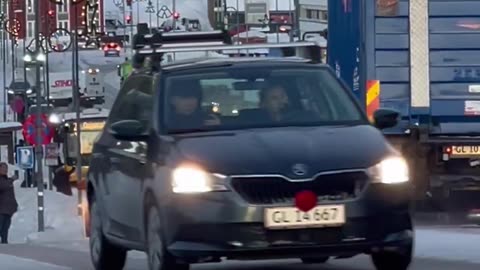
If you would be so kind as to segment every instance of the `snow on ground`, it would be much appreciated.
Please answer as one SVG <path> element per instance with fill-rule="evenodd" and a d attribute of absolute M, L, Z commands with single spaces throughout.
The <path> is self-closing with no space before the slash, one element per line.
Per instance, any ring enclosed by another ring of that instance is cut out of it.
<path fill-rule="evenodd" d="M 83 227 L 81 219 L 76 213 L 76 196 L 69 197 L 59 193 L 51 191 L 45 191 L 45 217 L 46 231 L 41 233 L 37 233 L 37 204 L 36 189 L 27 189 L 19 187 L 21 181 L 16 182 L 16 195 L 20 206 L 19 211 L 14 217 L 11 231 L 10 240 L 13 243 L 25 243 L 25 242 L 65 248 L 88 252 L 88 246 L 83 234 Z M 416 257 L 421 258 L 437 259 L 475 263 L 480 263 L 480 258 L 478 255 L 478 248 L 480 245 L 480 229 L 464 229 L 460 228 L 450 229 L 431 227 L 421 227 L 416 229 L 416 245 L 415 249 Z M 140 258 L 145 255 L 138 253 L 135 254 Z"/>
<path fill-rule="evenodd" d="M 16 270 L 29 270 L 33 269 L 40 270 L 67 270 L 72 268 L 61 267 L 61 266 L 45 263 L 33 260 L 7 255 L 0 255 L 1 269 Z"/>
<path fill-rule="evenodd" d="M 424 228 L 416 230 L 416 245 L 415 250 L 416 256 L 422 258 L 439 259 L 455 261 L 460 261 L 474 263 L 480 263 L 479 249 L 480 245 L 480 235 L 477 233 L 468 232 L 468 230 L 462 231 L 445 230 L 433 228 L 429 229 Z"/>
<path fill-rule="evenodd" d="M 19 206 L 19 211 L 14 215 L 10 232 L 10 242 L 14 243 L 37 242 L 45 242 L 64 241 L 79 240 L 84 239 L 83 234 L 83 226 L 81 218 L 77 214 L 77 199 L 76 194 L 70 197 L 54 191 L 45 190 L 44 194 L 45 206 L 45 232 L 38 234 L 37 211 L 37 195 L 36 188 L 20 188 L 21 181 L 16 181 L 16 195 Z"/>

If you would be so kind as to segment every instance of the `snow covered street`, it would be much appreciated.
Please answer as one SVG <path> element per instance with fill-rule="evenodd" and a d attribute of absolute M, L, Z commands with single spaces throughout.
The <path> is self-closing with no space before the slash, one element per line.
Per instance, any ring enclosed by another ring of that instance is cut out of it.
<path fill-rule="evenodd" d="M 42 233 L 37 233 L 36 206 L 36 190 L 20 188 L 17 181 L 16 193 L 19 204 L 19 211 L 14 217 L 11 231 L 10 246 L 27 246 L 32 249 L 38 246 L 54 250 L 61 249 L 76 254 L 82 254 L 88 262 L 88 244 L 83 235 L 83 229 L 81 219 L 76 214 L 76 196 L 71 197 L 52 191 L 45 191 L 45 201 L 46 231 Z M 480 268 L 480 258 L 477 253 L 480 246 L 480 229 L 474 229 L 455 227 L 427 227 L 423 226 L 416 229 L 416 243 L 415 252 L 418 262 L 445 262 L 439 265 L 455 265 L 456 269 L 474 269 L 472 268 L 461 268 L 461 265 L 474 265 Z M 365 255 L 360 257 L 348 260 L 333 261 L 331 266 L 347 268 L 323 268 L 327 269 L 367 269 L 369 260 Z M 30 261 L 15 257 L 1 255 L 0 262 L 15 264 L 17 268 L 4 268 L 9 270 L 24 269 L 29 265 Z M 127 269 L 144 269 L 139 267 L 144 263 L 144 255 L 137 252 L 132 252 L 130 258 L 135 266 Z M 39 264 L 38 269 L 77 269 L 75 268 L 68 268 L 64 265 L 57 265 Z M 281 264 L 266 262 L 255 262 L 253 267 L 261 267 L 257 265 L 282 265 L 282 269 L 290 269 Z M 290 262 L 286 264 L 296 265 L 292 269 L 299 269 L 297 262 Z M 225 263 L 235 268 L 239 265 L 234 262 Z M 430 269 L 454 269 L 452 268 L 418 268 L 419 270 Z M 0 254 L 8 247 L 0 246 Z M 350 265 L 359 265 L 360 268 L 349 268 Z M 196 269 L 204 269 L 203 266 Z M 312 269 L 306 267 L 301 269 Z M 90 265 L 86 262 L 85 266 Z"/>

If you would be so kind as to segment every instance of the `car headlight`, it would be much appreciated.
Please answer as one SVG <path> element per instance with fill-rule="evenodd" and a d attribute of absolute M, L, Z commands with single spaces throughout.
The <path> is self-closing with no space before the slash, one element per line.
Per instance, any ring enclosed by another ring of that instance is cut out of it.
<path fill-rule="evenodd" d="M 26 92 L 26 94 L 32 94 L 33 92 L 33 90 L 32 89 L 28 89 Z"/>
<path fill-rule="evenodd" d="M 14 94 L 15 93 L 14 90 L 8 90 L 8 92 L 7 90 L 8 94 Z"/>
<path fill-rule="evenodd" d="M 370 174 L 373 178 L 373 182 L 378 183 L 391 184 L 395 184 L 404 183 L 409 181 L 409 169 L 408 164 L 404 158 L 400 157 L 389 157 L 369 169 Z"/>
<path fill-rule="evenodd" d="M 186 166 L 182 167 L 175 168 L 172 174 L 172 188 L 174 193 L 202 193 L 216 191 L 226 191 L 227 189 L 224 184 L 224 180 L 228 177 L 222 175 L 216 174 L 211 174 L 202 170 L 198 168 Z"/>

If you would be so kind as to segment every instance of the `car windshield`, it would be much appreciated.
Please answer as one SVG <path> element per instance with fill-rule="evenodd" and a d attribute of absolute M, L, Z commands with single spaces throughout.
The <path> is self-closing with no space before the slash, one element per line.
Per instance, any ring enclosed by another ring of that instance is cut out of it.
<path fill-rule="evenodd" d="M 164 123 L 169 133 L 184 133 L 200 131 L 299 126 L 336 125 L 352 124 L 367 121 L 352 97 L 328 68 L 315 66 L 309 67 L 302 66 L 296 67 L 235 67 L 211 68 L 187 72 L 179 71 L 169 75 L 165 74 L 165 100 Z"/>

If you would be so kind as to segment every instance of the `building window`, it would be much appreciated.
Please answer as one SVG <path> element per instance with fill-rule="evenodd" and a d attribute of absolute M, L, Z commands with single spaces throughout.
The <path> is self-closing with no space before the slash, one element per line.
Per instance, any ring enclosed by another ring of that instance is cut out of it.
<path fill-rule="evenodd" d="M 30 21 L 28 23 L 27 29 L 28 27 L 27 35 L 29 38 L 33 37 L 34 33 L 34 22 Z"/>
<path fill-rule="evenodd" d="M 62 5 L 58 5 L 57 8 L 57 12 L 60 13 L 68 13 L 68 5 L 69 1 L 64 1 Z"/>
<path fill-rule="evenodd" d="M 34 5 L 35 1 L 31 0 L 28 0 L 27 5 L 27 7 L 28 13 L 33 14 L 35 9 Z"/>
<path fill-rule="evenodd" d="M 64 29 L 68 29 L 68 21 L 59 21 L 58 24 L 58 28 Z"/>
<path fill-rule="evenodd" d="M 328 19 L 328 12 L 324 10 L 308 9 L 306 9 L 306 18 L 309 19 L 314 20 L 327 21 Z"/>

